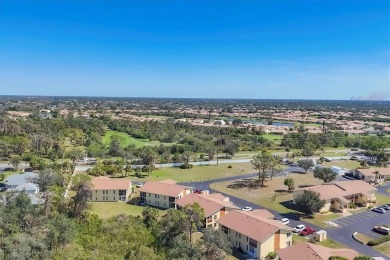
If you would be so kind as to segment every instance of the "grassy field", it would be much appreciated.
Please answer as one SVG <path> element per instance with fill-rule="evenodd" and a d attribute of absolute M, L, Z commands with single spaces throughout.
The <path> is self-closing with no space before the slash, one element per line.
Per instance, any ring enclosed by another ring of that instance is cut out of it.
<path fill-rule="evenodd" d="M 264 207 L 275 210 L 283 214 L 294 214 L 298 216 L 305 217 L 302 213 L 297 210 L 296 206 L 292 202 L 294 196 L 290 193 L 282 193 L 278 191 L 284 191 L 287 187 L 283 184 L 285 177 L 278 177 L 265 182 L 265 187 L 257 187 L 254 182 L 255 179 L 240 180 L 236 181 L 221 182 L 211 185 L 212 188 L 225 193 L 247 200 Z M 322 181 L 313 177 L 312 172 L 307 174 L 294 174 L 286 177 L 293 178 L 297 187 L 300 185 L 317 185 L 322 183 Z M 340 214 L 330 213 L 325 214 L 316 214 L 313 219 L 305 218 L 305 221 L 320 226 L 326 227 L 325 221 L 340 217 Z"/>
<path fill-rule="evenodd" d="M 321 245 L 330 248 L 336 248 L 334 249 L 343 248 L 348 248 L 348 247 L 332 239 L 329 239 L 329 238 L 321 242 L 316 242 L 315 244 Z M 296 244 L 305 242 L 309 242 L 309 239 L 307 239 L 304 237 L 294 234 L 293 235 L 293 244 Z"/>
<path fill-rule="evenodd" d="M 282 139 L 283 139 L 283 135 L 271 134 L 264 134 L 260 136 L 263 137 L 268 140 L 274 142 L 276 144 L 280 144 Z"/>
<path fill-rule="evenodd" d="M 142 181 L 153 180 L 153 181 L 167 179 L 171 179 L 175 180 L 179 182 L 190 181 L 195 181 L 215 179 L 234 176 L 243 175 L 256 172 L 252 167 L 251 163 L 238 163 L 236 164 L 232 164 L 233 168 L 228 168 L 228 164 L 213 165 L 205 166 L 195 166 L 191 169 L 181 169 L 178 167 L 163 167 L 153 172 L 149 177 L 144 176 L 138 180 Z"/>
<path fill-rule="evenodd" d="M 386 242 L 379 245 L 375 246 L 374 245 L 374 249 L 375 249 L 390 257 L 390 242 Z"/>
<path fill-rule="evenodd" d="M 108 145 L 109 145 L 112 136 L 116 135 L 122 137 L 123 137 L 124 141 L 121 145 L 122 148 L 126 147 L 131 144 L 133 144 L 137 147 L 148 146 L 156 146 L 161 144 L 161 142 L 157 141 L 151 141 L 148 139 L 140 139 L 134 138 L 123 132 L 111 131 L 111 130 L 106 132 L 105 136 L 103 136 L 103 144 Z M 174 145 L 171 143 L 163 143 L 166 145 Z"/>
<path fill-rule="evenodd" d="M 109 218 L 120 214 L 136 216 L 141 216 L 144 208 L 145 207 L 127 204 L 124 202 L 91 202 L 92 206 L 91 213 L 98 215 L 101 218 L 106 219 L 104 218 Z"/>
<path fill-rule="evenodd" d="M 324 162 L 323 161 L 322 166 L 327 167 L 334 166 L 338 166 L 344 168 L 351 169 L 355 169 L 360 166 L 360 163 L 358 161 L 350 160 L 341 160 L 343 161 L 338 161 Z"/>
<path fill-rule="evenodd" d="M 377 201 L 378 206 L 380 204 L 390 204 L 390 197 L 379 193 L 377 193 L 375 194 Z"/>

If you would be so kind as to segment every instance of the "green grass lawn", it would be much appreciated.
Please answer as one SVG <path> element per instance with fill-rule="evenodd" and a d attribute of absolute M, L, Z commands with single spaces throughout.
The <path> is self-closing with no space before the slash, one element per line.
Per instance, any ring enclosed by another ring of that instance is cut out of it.
<path fill-rule="evenodd" d="M 358 233 L 354 236 L 361 241 L 366 244 L 373 239 L 373 238 L 360 233 Z"/>
<path fill-rule="evenodd" d="M 373 247 L 373 248 L 390 257 L 390 242 L 386 242 L 384 243 L 383 243 L 379 245 Z"/>
<path fill-rule="evenodd" d="M 274 142 L 276 144 L 280 144 L 282 139 L 283 139 L 283 135 L 271 134 L 264 134 L 260 136 L 263 137 L 268 140 Z"/>
<path fill-rule="evenodd" d="M 338 161 L 324 162 L 323 161 L 322 166 L 327 167 L 334 166 L 338 166 L 344 168 L 351 169 L 355 169 L 360 166 L 360 163 L 358 161 L 350 160 L 341 160 L 343 161 Z"/>
<path fill-rule="evenodd" d="M 329 238 L 324 240 L 321 242 L 317 242 L 316 240 L 315 244 L 321 245 L 329 248 L 333 248 L 337 249 L 342 248 L 348 248 L 348 247 L 332 239 Z M 310 242 L 310 240 L 296 234 L 293 234 L 293 244 L 296 244 L 306 242 Z"/>
<path fill-rule="evenodd" d="M 195 181 L 215 179 L 234 176 L 243 175 L 256 172 L 252 167 L 251 163 L 238 163 L 236 164 L 232 164 L 233 168 L 228 168 L 228 164 L 213 165 L 205 166 L 195 166 L 191 169 L 181 169 L 178 167 L 163 167 L 155 171 L 148 177 L 146 175 L 139 179 L 141 181 L 153 180 L 154 181 L 158 180 L 171 179 L 175 180 L 179 182 L 190 181 Z"/>
<path fill-rule="evenodd" d="M 124 202 L 91 202 L 92 206 L 91 213 L 98 215 L 101 218 L 106 219 L 104 218 L 109 218 L 120 214 L 136 216 L 141 216 L 144 208 L 145 207 L 127 204 Z"/>
<path fill-rule="evenodd" d="M 379 193 L 376 193 L 375 195 L 377 200 L 376 200 L 378 205 L 383 204 L 390 204 L 390 197 Z"/>
<path fill-rule="evenodd" d="M 115 135 L 123 137 L 124 141 L 121 145 L 122 148 L 126 147 L 131 144 L 133 144 L 137 147 L 150 146 L 156 146 L 162 144 L 161 142 L 159 141 L 151 141 L 148 139 L 142 139 L 134 138 L 130 136 L 126 133 L 109 130 L 110 131 L 107 131 L 102 140 L 104 144 L 108 146 L 110 144 L 111 138 L 111 137 Z M 162 143 L 166 145 L 172 145 L 175 143 Z"/>

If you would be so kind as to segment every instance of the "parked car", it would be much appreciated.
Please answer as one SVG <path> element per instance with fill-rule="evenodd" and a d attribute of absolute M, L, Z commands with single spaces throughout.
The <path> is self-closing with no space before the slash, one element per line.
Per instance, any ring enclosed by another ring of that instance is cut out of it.
<path fill-rule="evenodd" d="M 315 233 L 315 230 L 309 227 L 307 227 L 303 229 L 299 234 L 302 236 L 307 236 L 312 234 Z"/>
<path fill-rule="evenodd" d="M 378 213 L 382 213 L 382 214 L 386 213 L 385 209 L 377 207 L 375 208 L 374 208 L 371 210 Z"/>
<path fill-rule="evenodd" d="M 377 207 L 387 210 L 390 210 L 390 206 L 386 205 L 381 205 Z"/>
<path fill-rule="evenodd" d="M 285 225 L 288 225 L 290 222 L 288 218 L 283 218 L 279 220 Z"/>
<path fill-rule="evenodd" d="M 385 235 L 389 235 L 390 233 L 390 228 L 385 227 L 381 226 L 374 226 L 373 229 L 374 231 Z"/>
<path fill-rule="evenodd" d="M 360 149 L 356 148 L 351 148 L 351 151 L 358 151 Z"/>
<path fill-rule="evenodd" d="M 350 160 L 358 160 L 358 157 L 356 156 L 351 156 Z"/>
<path fill-rule="evenodd" d="M 141 182 L 136 185 L 137 188 L 141 188 L 143 185 L 143 183 Z"/>
<path fill-rule="evenodd" d="M 199 194 L 201 194 L 202 190 L 198 189 L 197 188 L 194 192 L 194 193 Z"/>
<path fill-rule="evenodd" d="M 301 224 L 297 226 L 293 229 L 294 234 L 295 233 L 298 233 L 305 229 L 307 227 L 305 225 Z"/>
<path fill-rule="evenodd" d="M 247 207 L 249 206 L 242 208 L 242 211 L 253 211 L 252 207 Z"/>

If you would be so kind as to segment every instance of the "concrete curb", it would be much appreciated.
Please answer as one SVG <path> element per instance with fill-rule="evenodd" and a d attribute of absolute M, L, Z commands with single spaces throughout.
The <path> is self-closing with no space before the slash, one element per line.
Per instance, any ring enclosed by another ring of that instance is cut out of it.
<path fill-rule="evenodd" d="M 356 235 L 358 232 L 354 232 L 352 236 L 354 240 L 364 245 L 367 245 L 365 243 L 357 238 Z"/>

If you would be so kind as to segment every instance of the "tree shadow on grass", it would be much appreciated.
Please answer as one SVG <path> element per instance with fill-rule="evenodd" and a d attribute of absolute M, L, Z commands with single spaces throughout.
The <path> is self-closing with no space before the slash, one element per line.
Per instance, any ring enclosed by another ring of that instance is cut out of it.
<path fill-rule="evenodd" d="M 286 208 L 287 208 L 294 211 L 299 211 L 297 212 L 293 212 L 279 214 L 282 216 L 293 220 L 307 219 L 310 219 L 314 217 L 312 216 L 311 216 L 301 211 L 300 207 L 295 204 L 294 204 L 292 200 L 288 201 L 283 201 L 279 203 Z"/>
<path fill-rule="evenodd" d="M 235 181 L 231 184 L 227 185 L 227 188 L 234 189 L 239 189 L 246 188 L 250 190 L 251 189 L 257 189 L 261 186 L 258 180 L 249 178 L 244 178 L 246 179 L 243 179 Z M 267 186 L 262 186 L 265 187 Z"/>

